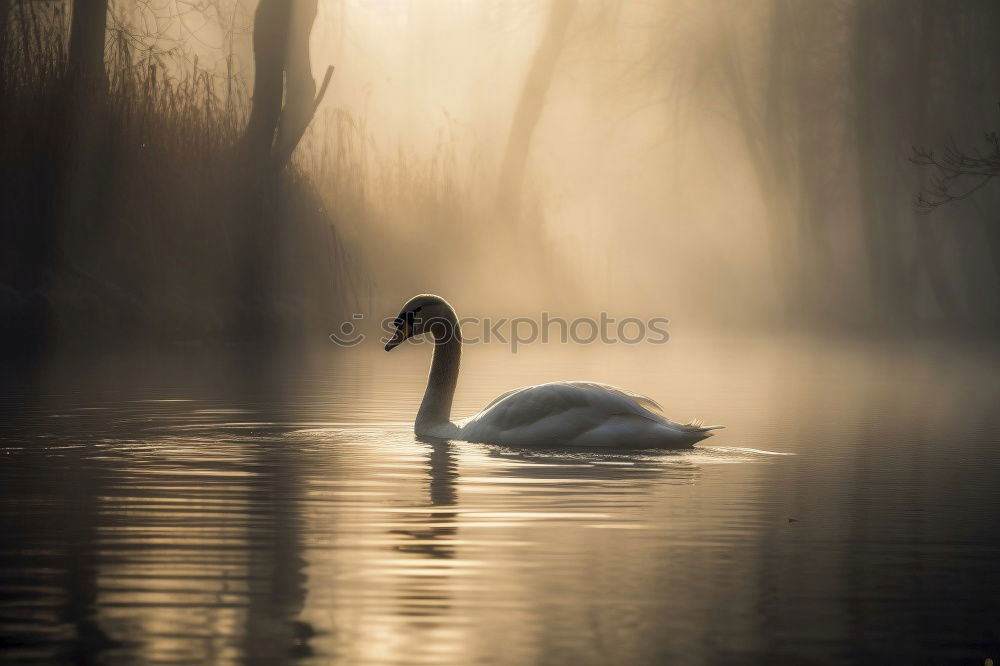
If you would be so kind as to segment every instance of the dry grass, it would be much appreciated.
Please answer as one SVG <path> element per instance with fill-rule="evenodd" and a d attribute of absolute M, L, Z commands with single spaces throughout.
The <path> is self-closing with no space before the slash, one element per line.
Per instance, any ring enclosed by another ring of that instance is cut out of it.
<path fill-rule="evenodd" d="M 383 316 L 415 293 L 434 292 L 444 296 L 470 314 L 519 314 L 557 306 L 570 300 L 583 301 L 574 267 L 558 255 L 556 244 L 548 237 L 542 207 L 529 187 L 521 210 L 506 213 L 496 208 L 495 177 L 468 137 L 456 137 L 457 131 L 447 124 L 439 132 L 430 154 L 419 155 L 395 146 L 383 147 L 363 119 L 331 108 L 315 119 L 297 164 L 314 179 L 327 206 L 336 213 L 337 224 L 352 255 L 365 267 L 360 287 L 362 311 L 371 302 L 376 317 Z"/>
<path fill-rule="evenodd" d="M 6 341 L 19 343 L 12 350 L 55 340 L 120 344 L 125 341 L 238 340 L 308 336 L 321 340 L 353 305 L 346 257 L 329 214 L 307 175 L 293 166 L 277 176 L 263 172 L 242 158 L 237 144 L 248 110 L 247 92 L 235 75 L 221 83 L 196 67 L 178 70 L 136 52 L 123 34 L 109 33 L 107 94 L 96 87 L 74 95 L 66 73 L 66 21 L 57 8 L 42 15 L 43 3 L 16 3 L 0 65 L 3 104 L 0 108 L 0 253 L 0 300 Z"/>
<path fill-rule="evenodd" d="M 377 318 L 415 292 L 436 291 L 467 306 L 486 302 L 493 312 L 548 305 L 573 287 L 545 234 L 540 206 L 529 202 L 515 220 L 496 212 L 491 184 L 496 181 L 476 157 L 461 160 L 449 127 L 443 129 L 436 148 L 429 157 L 381 147 L 362 120 L 329 108 L 318 115 L 289 168 L 275 177 L 245 160 L 237 147 L 250 105 L 244 80 L 232 69 L 222 78 L 198 68 L 197 61 L 156 52 L 119 24 L 112 24 L 106 45 L 107 94 L 92 90 L 73 96 L 67 76 L 67 21 L 55 4 L 16 2 L 5 48 L 0 54 L 0 172 L 0 300 L 5 348 L 12 352 L 53 341 L 117 347 L 128 342 L 241 341 L 280 338 L 326 343 L 326 336 L 355 311 Z"/>

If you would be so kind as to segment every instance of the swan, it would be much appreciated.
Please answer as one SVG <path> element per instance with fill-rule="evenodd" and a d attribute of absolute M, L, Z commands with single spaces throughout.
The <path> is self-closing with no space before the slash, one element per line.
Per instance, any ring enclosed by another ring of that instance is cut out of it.
<path fill-rule="evenodd" d="M 384 350 L 390 351 L 409 338 L 429 334 L 435 345 L 426 389 L 415 420 L 414 431 L 418 437 L 518 446 L 543 446 L 562 445 L 586 447 L 653 448 L 689 447 L 711 435 L 711 431 L 724 426 L 704 426 L 696 421 L 685 424 L 673 422 L 662 415 L 658 404 L 645 396 L 603 384 L 583 381 L 561 381 L 514 389 L 497 397 L 477 414 L 456 423 L 451 421 L 451 410 L 459 371 L 462 342 L 460 326 L 454 308 L 442 297 L 423 293 L 408 300 L 392 323 L 394 331 Z"/>

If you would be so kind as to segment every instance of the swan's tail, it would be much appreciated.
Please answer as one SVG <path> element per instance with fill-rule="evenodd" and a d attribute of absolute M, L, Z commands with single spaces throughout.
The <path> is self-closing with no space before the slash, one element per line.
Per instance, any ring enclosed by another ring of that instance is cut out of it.
<path fill-rule="evenodd" d="M 723 425 L 704 425 L 699 419 L 695 419 L 681 426 L 685 429 L 685 431 L 693 433 L 706 433 L 706 437 L 713 430 L 722 429 L 726 427 Z"/>

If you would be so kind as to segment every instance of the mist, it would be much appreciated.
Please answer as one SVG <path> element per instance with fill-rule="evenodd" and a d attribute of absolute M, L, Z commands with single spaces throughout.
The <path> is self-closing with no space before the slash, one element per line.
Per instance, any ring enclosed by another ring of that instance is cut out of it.
<path fill-rule="evenodd" d="M 94 322 L 69 314 L 80 293 L 52 284 L 71 264 L 103 284 L 91 295 L 109 309 L 108 320 L 129 317 L 107 292 L 124 289 L 145 311 L 129 324 L 138 338 L 154 332 L 164 319 L 230 318 L 219 310 L 309 310 L 306 317 L 270 312 L 270 326 L 310 339 L 355 310 L 372 317 L 413 291 L 444 293 L 471 312 L 656 313 L 691 328 L 978 335 L 997 330 L 995 291 L 1000 265 L 996 225 L 995 144 L 989 141 L 998 116 L 993 3 L 922 3 L 656 2 L 349 2 L 318 2 L 296 34 L 314 92 L 328 70 L 333 74 L 315 110 L 300 110 L 304 132 L 278 182 L 300 182 L 316 203 L 293 196 L 257 221 L 284 242 L 233 241 L 250 226 L 233 221 L 228 240 L 206 250 L 203 281 L 184 286 L 175 266 L 161 265 L 141 282 L 99 267 L 137 256 L 136 239 L 112 249 L 86 230 L 70 233 L 80 214 L 52 211 L 48 231 L 31 224 L 34 203 L 14 204 L 28 189 L 45 201 L 47 181 L 8 179 L 8 248 L 17 253 L 18 226 L 34 227 L 35 244 L 60 247 L 53 271 L 7 262 L 8 308 L 17 313 L 36 291 L 57 323 L 26 316 L 23 329 L 56 328 L 63 339 L 93 334 Z M 254 2 L 110 4 L 104 60 L 112 104 L 133 114 L 135 150 L 173 150 L 178 177 L 207 190 L 183 212 L 210 223 L 260 208 L 234 177 L 248 162 L 225 163 L 254 105 Z M 15 110 L 30 103 L 32 85 L 52 99 L 69 46 L 69 5 L 13 1 L 1 7 L 8 38 L 4 51 L 7 173 L 18 167 L 17 141 L 56 118 Z M 82 167 L 104 149 L 86 141 L 68 143 L 76 157 L 51 155 L 46 164 L 68 164 L 60 192 L 84 198 L 99 186 Z M 158 204 L 139 195 L 125 207 L 118 184 L 99 209 L 106 225 L 128 226 Z M 181 138 L 197 122 L 214 144 L 188 175 Z M 240 337 L 257 328 L 238 317 L 193 337 Z M 124 123 L 79 107 L 76 136 L 103 134 L 93 122 Z M 289 206 L 315 210 L 314 232 L 290 221 Z M 177 235 L 183 221 L 167 218 L 148 233 Z M 147 132 L 173 113 L 155 147 Z M 224 275 L 222 255 L 247 267 Z M 963 174 L 961 158 L 986 160 Z M 235 304 L 249 288 L 256 305 Z M 208 193 L 220 177 L 231 183 Z M 181 100 L 187 117 L 175 117 Z"/>
<path fill-rule="evenodd" d="M 399 237 L 428 244 L 373 272 L 382 291 L 407 291 L 392 284 L 398 267 L 447 266 L 463 278 L 433 275 L 433 289 L 450 292 L 474 309 L 490 301 L 505 309 L 512 290 L 521 306 L 579 311 L 605 309 L 665 314 L 692 327 L 802 328 L 856 332 L 987 332 L 996 327 L 997 233 L 992 218 L 998 195 L 988 184 L 969 198 L 925 207 L 943 173 L 916 160 L 919 150 L 940 154 L 950 146 L 970 155 L 991 149 L 984 137 L 995 128 L 998 114 L 997 53 L 990 35 L 999 17 L 990 3 L 955 6 L 932 3 L 729 3 L 455 3 L 423 7 L 406 3 L 331 3 L 318 19 L 312 43 L 313 63 L 339 63 L 330 111 L 364 119 L 378 170 L 421 171 L 421 165 L 450 159 L 465 209 L 389 212 L 376 223 L 387 237 L 366 254 L 375 260 Z M 538 106 L 515 205 L 490 199 L 506 196 L 503 169 L 520 109 Z M 465 264 L 476 240 L 463 239 L 469 230 L 507 248 L 477 252 L 490 263 Z M 951 185 L 958 197 L 981 180 L 975 175 Z M 313 129 L 316 145 L 330 139 L 321 121 Z M 551 68 L 547 79 L 530 82 L 541 62 Z M 566 277 L 555 289 L 545 275 L 550 271 Z M 433 249 L 445 238 L 446 254 Z"/>

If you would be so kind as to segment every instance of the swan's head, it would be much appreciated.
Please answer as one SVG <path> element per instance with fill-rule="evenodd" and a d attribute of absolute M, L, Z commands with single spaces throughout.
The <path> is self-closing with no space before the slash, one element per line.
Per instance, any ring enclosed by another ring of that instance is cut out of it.
<path fill-rule="evenodd" d="M 456 321 L 455 311 L 448 302 L 438 296 L 430 294 L 422 294 L 413 297 L 403 306 L 393 323 L 394 329 L 394 334 L 385 347 L 385 351 L 390 351 L 407 339 L 429 333 L 437 342 L 454 333 Z"/>

